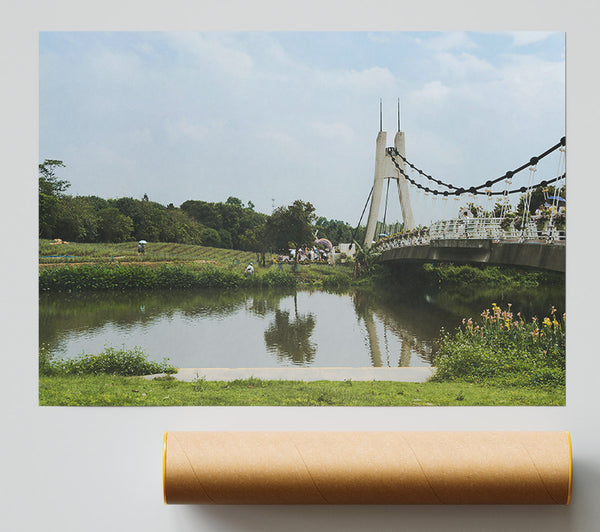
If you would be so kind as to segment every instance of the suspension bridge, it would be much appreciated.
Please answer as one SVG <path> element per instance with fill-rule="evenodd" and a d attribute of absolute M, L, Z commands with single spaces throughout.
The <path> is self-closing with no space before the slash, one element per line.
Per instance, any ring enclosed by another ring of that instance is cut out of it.
<path fill-rule="evenodd" d="M 374 181 L 359 222 L 359 227 L 368 205 L 370 205 L 363 246 L 381 253 L 379 261 L 386 263 L 401 262 L 450 262 L 510 265 L 565 272 L 566 216 L 566 200 L 561 195 L 566 195 L 566 136 L 540 154 L 494 179 L 486 179 L 469 187 L 457 186 L 427 174 L 409 161 L 405 154 L 405 134 L 400 129 L 400 112 L 398 108 L 398 130 L 395 135 L 393 146 L 387 147 L 387 133 L 382 130 L 380 106 L 380 130 L 377 136 Z M 410 198 L 410 193 L 418 193 L 433 203 L 424 207 L 431 221 L 428 225 L 416 225 Z M 399 223 L 387 224 L 390 182 L 395 182 L 403 220 Z M 536 179 L 539 162 L 550 160 L 550 156 L 557 159 L 554 171 L 544 168 L 544 178 Z M 455 210 L 454 216 L 443 217 L 451 200 L 467 202 Z M 383 191 L 386 186 L 383 221 L 379 221 Z M 436 202 L 443 207 L 436 209 Z"/>

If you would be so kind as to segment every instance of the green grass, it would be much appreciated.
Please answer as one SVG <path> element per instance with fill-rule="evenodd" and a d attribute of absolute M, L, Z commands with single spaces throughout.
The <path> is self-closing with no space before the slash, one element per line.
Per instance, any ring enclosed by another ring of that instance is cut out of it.
<path fill-rule="evenodd" d="M 506 387 L 469 383 L 402 383 L 383 381 L 322 381 L 312 382 L 290 381 L 266 381 L 253 378 L 229 382 L 200 380 L 190 383 L 167 378 L 148 380 L 139 377 L 85 376 L 58 376 L 40 377 L 39 405 L 72 406 L 527 406 L 552 406 L 565 404 L 564 387 Z"/>
<path fill-rule="evenodd" d="M 249 261 L 257 261 L 256 252 L 244 251 L 185 244 L 153 242 L 147 244 L 145 253 L 138 257 L 137 242 L 111 243 L 73 243 L 54 245 L 52 240 L 39 239 L 39 260 L 41 265 L 86 262 L 96 263 L 119 262 L 204 261 L 212 261 L 218 265 L 225 266 L 241 264 L 245 267 Z M 49 255 L 59 255 L 59 258 L 45 257 Z"/>

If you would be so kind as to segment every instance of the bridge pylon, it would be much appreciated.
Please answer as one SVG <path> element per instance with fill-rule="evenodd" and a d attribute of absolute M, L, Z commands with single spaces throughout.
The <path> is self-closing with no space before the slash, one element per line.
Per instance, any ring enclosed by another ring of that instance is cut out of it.
<path fill-rule="evenodd" d="M 376 143 L 376 150 L 374 180 L 373 190 L 367 224 L 365 238 L 363 246 L 367 248 L 372 245 L 375 234 L 380 207 L 383 188 L 383 184 L 386 179 L 392 179 L 396 181 L 398 189 L 398 195 L 405 229 L 409 230 L 415 227 L 414 219 L 410 202 L 407 181 L 401 174 L 394 164 L 391 157 L 387 152 L 386 146 L 387 138 L 387 132 L 380 130 L 377 136 Z M 394 140 L 394 146 L 400 155 L 405 156 L 405 134 L 399 129 L 396 134 Z M 405 162 L 401 161 L 402 169 L 405 170 Z"/>

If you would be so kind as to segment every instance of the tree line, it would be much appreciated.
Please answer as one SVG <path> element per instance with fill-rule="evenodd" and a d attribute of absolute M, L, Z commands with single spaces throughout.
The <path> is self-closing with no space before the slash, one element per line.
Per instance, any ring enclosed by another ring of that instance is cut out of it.
<path fill-rule="evenodd" d="M 189 199 L 177 207 L 171 203 L 165 206 L 150 200 L 145 193 L 141 200 L 130 197 L 107 199 L 96 196 L 70 196 L 66 192 L 71 183 L 58 177 L 57 173 L 64 164 L 59 160 L 46 159 L 39 167 L 39 237 L 44 238 L 78 242 L 103 242 L 110 243 L 145 240 L 152 242 L 171 242 L 250 251 L 265 251 L 269 249 L 282 252 L 290 248 L 313 243 L 316 234 L 321 238 L 328 238 L 335 246 L 341 242 L 351 242 L 353 236 L 357 239 L 364 235 L 364 227 L 358 235 L 348 223 L 316 216 L 314 205 L 298 199 L 290 205 L 276 208 L 270 216 L 256 211 L 251 200 L 244 204 L 239 198 L 231 196 L 224 202 L 209 202 Z"/>

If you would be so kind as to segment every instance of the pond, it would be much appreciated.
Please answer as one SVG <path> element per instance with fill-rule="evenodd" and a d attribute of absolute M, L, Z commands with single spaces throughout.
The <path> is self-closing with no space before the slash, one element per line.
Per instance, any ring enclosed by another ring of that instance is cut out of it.
<path fill-rule="evenodd" d="M 234 368 L 239 367 L 369 367 L 431 366 L 441 328 L 454 331 L 464 316 L 477 317 L 492 300 L 501 305 L 506 296 L 499 294 L 459 297 L 448 294 L 429 295 L 418 291 L 409 297 L 396 297 L 386 293 L 354 291 L 343 293 L 301 290 L 297 291 L 207 291 L 168 291 L 74 294 L 40 293 L 39 322 L 40 345 L 46 345 L 51 353 L 64 358 L 73 358 L 83 353 L 100 353 L 105 347 L 128 348 L 140 346 L 151 360 L 161 361 L 166 357 L 176 367 Z M 529 313 L 550 309 L 549 294 L 545 292 L 536 297 L 525 297 L 521 303 Z"/>

